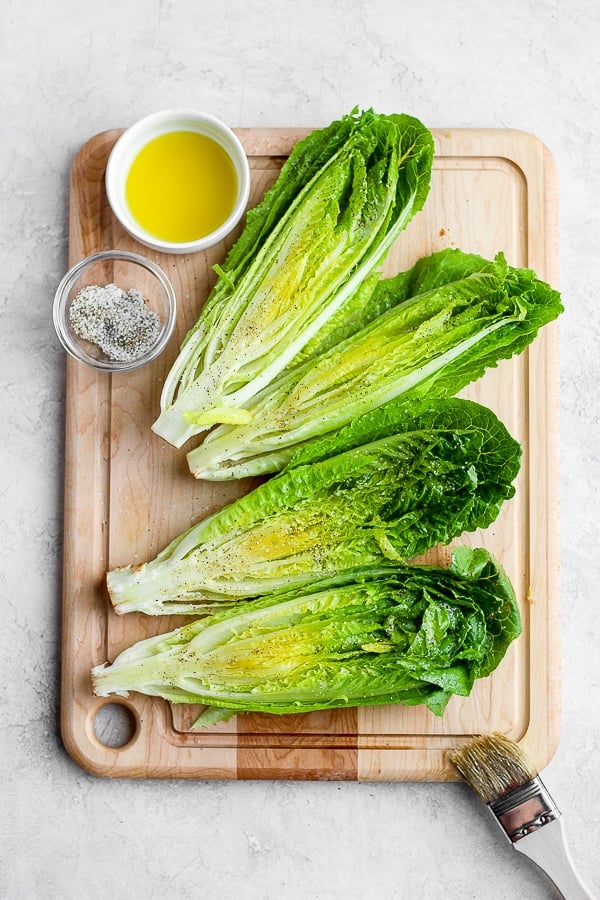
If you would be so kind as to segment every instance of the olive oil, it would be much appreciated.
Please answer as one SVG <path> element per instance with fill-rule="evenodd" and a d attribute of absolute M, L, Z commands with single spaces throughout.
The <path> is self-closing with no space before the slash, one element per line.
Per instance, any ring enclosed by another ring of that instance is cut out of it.
<path fill-rule="evenodd" d="M 195 132 L 182 130 L 168 133 L 156 137 L 143 147 L 134 160 L 128 174 L 125 188 L 126 198 L 131 214 L 140 226 L 159 239 L 174 242 L 188 242 L 204 237 L 224 223 L 234 208 L 238 187 L 234 166 L 228 154 L 217 142 L 206 136 Z"/>

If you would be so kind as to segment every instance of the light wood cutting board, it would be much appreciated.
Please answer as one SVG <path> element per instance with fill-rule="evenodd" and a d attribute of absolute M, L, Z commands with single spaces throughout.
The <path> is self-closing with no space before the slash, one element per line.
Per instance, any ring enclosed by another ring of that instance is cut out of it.
<path fill-rule="evenodd" d="M 106 202 L 103 181 L 107 156 L 121 131 L 113 130 L 94 136 L 77 154 L 71 171 L 70 264 L 99 249 L 126 247 L 153 257 L 173 282 L 179 304 L 177 330 L 164 356 L 139 372 L 116 376 L 98 373 L 67 359 L 62 677 L 62 734 L 67 751 L 86 770 L 105 777 L 237 779 L 453 780 L 458 776 L 445 758 L 447 749 L 481 731 L 500 730 L 519 742 L 541 769 L 556 750 L 559 726 L 558 325 L 548 326 L 525 353 L 489 372 L 464 395 L 490 406 L 524 447 L 516 494 L 490 529 L 462 537 L 462 542 L 490 549 L 504 566 L 516 588 L 525 629 L 491 677 L 478 682 L 470 698 L 453 698 L 441 719 L 422 708 L 394 706 L 329 711 L 283 717 L 247 714 L 196 733 L 189 729 L 200 708 L 174 705 L 135 694 L 116 702 L 92 696 L 89 668 L 110 659 L 134 641 L 182 623 L 182 619 L 113 614 L 104 584 L 105 571 L 117 565 L 151 559 L 177 534 L 254 484 L 213 484 L 192 479 L 184 457 L 191 444 L 177 451 L 149 430 L 157 414 L 162 381 L 215 278 L 211 266 L 223 259 L 228 244 L 191 256 L 169 256 L 144 250 L 117 225 Z M 425 207 L 401 235 L 385 263 L 386 275 L 409 267 L 420 257 L 449 246 L 491 257 L 502 249 L 511 265 L 528 267 L 557 288 L 557 192 L 555 166 L 546 148 L 533 136 L 517 130 L 433 130 L 436 150 L 431 191 Z M 249 157 L 253 179 L 252 206 L 274 180 L 292 146 L 307 131 L 298 129 L 237 129 Z M 428 553 L 427 562 L 447 562 L 449 547 Z M 131 721 L 128 732 L 110 724 L 120 711 Z"/>

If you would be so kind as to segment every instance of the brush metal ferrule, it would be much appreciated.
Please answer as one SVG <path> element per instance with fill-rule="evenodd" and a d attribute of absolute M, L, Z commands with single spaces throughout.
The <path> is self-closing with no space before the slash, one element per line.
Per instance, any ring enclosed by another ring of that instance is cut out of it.
<path fill-rule="evenodd" d="M 515 788 L 496 800 L 489 802 L 488 806 L 494 816 L 498 820 L 510 842 L 514 844 L 531 833 L 560 817 L 560 812 L 544 785 L 539 776 Z"/>

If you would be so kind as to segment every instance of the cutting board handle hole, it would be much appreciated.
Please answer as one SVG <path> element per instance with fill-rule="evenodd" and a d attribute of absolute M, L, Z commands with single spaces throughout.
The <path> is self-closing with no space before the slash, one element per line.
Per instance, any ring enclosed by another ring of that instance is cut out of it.
<path fill-rule="evenodd" d="M 136 735 L 138 728 L 137 719 L 130 707 L 123 703 L 117 702 L 109 702 L 100 706 L 96 711 L 93 718 L 93 728 L 96 739 L 104 746 L 114 749 L 120 749 L 132 742 Z"/>

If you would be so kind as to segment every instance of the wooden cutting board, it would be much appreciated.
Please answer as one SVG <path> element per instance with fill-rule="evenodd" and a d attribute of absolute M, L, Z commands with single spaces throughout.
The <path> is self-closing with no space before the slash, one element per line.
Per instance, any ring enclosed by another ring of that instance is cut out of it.
<path fill-rule="evenodd" d="M 115 701 L 92 696 L 89 668 L 110 659 L 134 641 L 182 623 L 182 619 L 113 614 L 105 587 L 105 572 L 116 565 L 152 559 L 177 533 L 253 486 L 250 480 L 237 484 L 199 482 L 190 476 L 184 456 L 191 444 L 177 451 L 149 430 L 157 414 L 162 381 L 215 278 L 211 266 L 223 259 L 227 244 L 190 256 L 169 256 L 144 250 L 117 225 L 106 202 L 103 181 L 107 155 L 121 131 L 113 130 L 94 136 L 77 154 L 71 172 L 70 263 L 100 249 L 125 248 L 148 254 L 162 266 L 174 285 L 179 304 L 177 330 L 163 358 L 137 372 L 116 376 L 99 373 L 67 359 L 62 694 L 62 734 L 68 752 L 85 769 L 102 776 L 238 779 L 454 780 L 457 775 L 445 756 L 447 749 L 481 731 L 499 730 L 518 741 L 541 769 L 556 750 L 559 726 L 559 602 L 558 325 L 548 326 L 521 357 L 501 364 L 464 394 L 493 408 L 525 449 L 516 494 L 487 532 L 464 536 L 463 542 L 490 549 L 505 567 L 520 599 L 524 631 L 491 677 L 478 682 L 470 698 L 453 697 L 442 719 L 424 709 L 397 706 L 338 710 L 280 717 L 249 713 L 196 733 L 189 729 L 200 709 L 135 695 Z M 434 130 L 436 154 L 428 203 L 394 245 L 383 271 L 391 275 L 431 252 L 453 246 L 491 258 L 502 249 L 511 265 L 529 267 L 557 287 L 557 191 L 555 166 L 547 150 L 535 137 L 517 130 Z M 294 143 L 307 132 L 299 129 L 238 129 L 249 158 L 253 177 L 252 206 L 275 179 Z M 429 562 L 447 562 L 447 547 L 428 554 Z"/>

